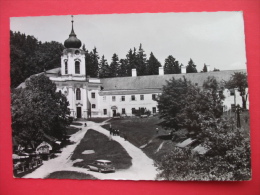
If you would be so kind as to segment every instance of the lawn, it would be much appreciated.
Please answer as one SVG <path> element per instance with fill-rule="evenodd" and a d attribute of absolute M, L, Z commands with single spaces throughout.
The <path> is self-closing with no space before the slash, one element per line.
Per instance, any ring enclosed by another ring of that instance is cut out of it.
<path fill-rule="evenodd" d="M 76 127 L 69 126 L 67 130 L 66 131 L 67 135 L 71 135 L 74 134 L 80 130 L 80 128 L 76 128 Z"/>
<path fill-rule="evenodd" d="M 92 121 L 97 123 L 101 123 L 110 118 L 88 118 L 87 121 Z"/>
<path fill-rule="evenodd" d="M 75 163 L 74 166 L 86 168 L 88 164 L 94 161 L 94 160 L 103 159 L 112 161 L 116 169 L 125 169 L 129 168 L 132 164 L 132 159 L 128 154 L 124 148 L 117 142 L 113 140 L 110 141 L 108 137 L 96 131 L 89 129 L 91 130 L 88 130 L 84 137 L 74 151 L 74 152 L 71 158 L 73 160 L 80 159 L 84 160 L 83 161 Z M 96 153 L 88 154 L 83 154 L 81 153 L 87 150 L 92 150 Z"/>
<path fill-rule="evenodd" d="M 54 172 L 50 174 L 46 177 L 44 178 L 49 179 L 94 179 L 92 180 L 96 179 L 98 179 L 93 176 L 88 174 L 82 173 L 71 171 L 56 171 L 58 172 Z"/>
<path fill-rule="evenodd" d="M 120 136 L 126 136 L 128 141 L 137 147 L 142 149 L 143 152 L 149 157 L 156 161 L 160 159 L 164 154 L 172 149 L 168 146 L 172 144 L 171 140 L 167 139 L 169 132 L 157 125 L 162 121 L 156 116 L 152 117 L 144 118 L 131 118 L 111 119 L 109 122 L 112 126 L 113 129 L 120 129 Z M 109 131 L 109 124 L 101 126 Z M 163 143 L 162 147 L 158 150 L 159 146 Z M 156 132 L 156 128 L 158 128 L 158 133 Z"/>

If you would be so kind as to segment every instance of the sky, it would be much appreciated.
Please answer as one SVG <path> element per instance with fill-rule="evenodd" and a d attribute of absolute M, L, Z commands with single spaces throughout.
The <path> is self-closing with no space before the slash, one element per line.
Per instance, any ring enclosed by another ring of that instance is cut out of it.
<path fill-rule="evenodd" d="M 95 15 L 74 15 L 74 30 L 77 36 L 86 47 L 87 50 L 92 50 L 95 46 L 100 56 L 104 55 L 110 64 L 113 53 L 116 53 L 120 59 L 125 57 L 129 50 L 135 48 L 139 48 L 140 42 L 148 58 L 149 58 L 151 51 L 163 66 L 166 58 L 171 55 L 183 65 L 187 65 L 190 57 L 197 66 L 197 70 L 200 72 L 205 64 L 210 65 L 211 69 L 217 68 L 223 70 L 246 69 L 246 63 L 245 42 L 243 12 L 191 12 L 189 13 L 154 13 L 132 14 L 117 14 Z M 71 15 L 65 16 L 50 16 L 28 17 L 12 17 L 10 20 L 10 29 L 17 32 L 18 31 L 27 35 L 32 35 L 40 41 L 56 41 L 62 43 L 68 38 L 71 30 Z"/>

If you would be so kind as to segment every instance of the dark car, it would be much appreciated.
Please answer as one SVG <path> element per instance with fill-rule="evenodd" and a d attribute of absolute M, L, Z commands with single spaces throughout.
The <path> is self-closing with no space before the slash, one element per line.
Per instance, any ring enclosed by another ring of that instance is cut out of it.
<path fill-rule="evenodd" d="M 111 161 L 107 160 L 96 160 L 92 163 L 88 164 L 88 169 L 93 171 L 104 172 L 115 172 L 115 168 L 112 163 Z"/>

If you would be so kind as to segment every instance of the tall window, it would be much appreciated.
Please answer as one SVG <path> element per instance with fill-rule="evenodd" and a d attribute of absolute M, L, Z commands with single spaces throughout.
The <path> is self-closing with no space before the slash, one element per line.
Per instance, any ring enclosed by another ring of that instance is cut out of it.
<path fill-rule="evenodd" d="M 69 62 L 65 61 L 65 74 L 68 74 L 68 63 Z"/>
<path fill-rule="evenodd" d="M 140 100 L 144 100 L 144 95 L 140 95 Z"/>
<path fill-rule="evenodd" d="M 95 93 L 93 91 L 91 94 L 91 98 L 95 99 Z"/>
<path fill-rule="evenodd" d="M 152 108 L 154 115 L 156 112 L 156 107 L 154 107 Z"/>
<path fill-rule="evenodd" d="M 92 108 L 95 109 L 96 107 L 96 105 L 94 104 L 92 104 Z"/>
<path fill-rule="evenodd" d="M 125 101 L 125 96 L 121 96 L 121 101 Z"/>
<path fill-rule="evenodd" d="M 103 109 L 103 114 L 106 115 L 107 115 L 107 109 Z"/>
<path fill-rule="evenodd" d="M 103 96 L 103 101 L 106 101 L 106 96 Z"/>
<path fill-rule="evenodd" d="M 152 94 L 152 100 L 156 100 L 156 94 Z"/>
<path fill-rule="evenodd" d="M 116 101 L 116 96 L 112 96 L 112 101 Z"/>
<path fill-rule="evenodd" d="M 77 88 L 76 91 L 76 100 L 81 100 L 81 92 L 79 88 Z"/>
<path fill-rule="evenodd" d="M 125 108 L 122 108 L 122 114 L 125 114 Z"/>
<path fill-rule="evenodd" d="M 75 74 L 80 74 L 80 63 L 81 62 L 77 61 L 75 63 Z"/>
<path fill-rule="evenodd" d="M 134 101 L 135 101 L 135 95 L 131 95 L 131 100 Z"/>

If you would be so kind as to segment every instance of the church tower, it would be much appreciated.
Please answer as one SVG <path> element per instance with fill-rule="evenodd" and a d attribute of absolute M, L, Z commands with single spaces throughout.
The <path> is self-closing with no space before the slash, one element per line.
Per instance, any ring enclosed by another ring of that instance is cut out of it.
<path fill-rule="evenodd" d="M 65 39 L 64 45 L 66 48 L 66 50 L 65 48 L 61 57 L 61 75 L 64 76 L 80 77 L 84 77 L 86 76 L 85 73 L 86 73 L 85 68 L 85 52 L 81 49 L 80 48 L 82 44 L 80 40 L 77 37 L 74 31 L 73 24 L 73 15 L 72 18 L 72 27 L 70 35 L 69 33 L 69 37 L 66 41 Z"/>

